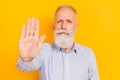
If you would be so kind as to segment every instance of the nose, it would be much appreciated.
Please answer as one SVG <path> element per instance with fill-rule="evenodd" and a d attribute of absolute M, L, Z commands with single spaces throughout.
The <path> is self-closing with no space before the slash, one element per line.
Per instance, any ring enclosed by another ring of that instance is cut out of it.
<path fill-rule="evenodd" d="M 61 27 L 61 29 L 66 29 L 66 25 L 65 21 L 63 21 Z"/>

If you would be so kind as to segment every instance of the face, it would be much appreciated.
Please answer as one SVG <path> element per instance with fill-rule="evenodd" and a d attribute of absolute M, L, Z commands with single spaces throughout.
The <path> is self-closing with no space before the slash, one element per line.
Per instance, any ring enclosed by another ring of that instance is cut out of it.
<path fill-rule="evenodd" d="M 62 9 L 61 9 L 56 13 L 55 18 L 54 26 L 54 30 L 63 30 L 72 31 L 76 31 L 77 28 L 76 15 L 74 11 L 68 8 L 64 8 Z"/>
<path fill-rule="evenodd" d="M 61 48 L 68 48 L 72 47 L 74 40 L 74 34 L 78 26 L 76 20 L 76 15 L 74 11 L 68 8 L 63 8 L 61 9 L 57 12 L 55 16 L 55 20 L 54 25 L 53 24 L 55 39 L 54 37 L 55 41 L 54 39 L 56 46 L 57 46 Z"/>

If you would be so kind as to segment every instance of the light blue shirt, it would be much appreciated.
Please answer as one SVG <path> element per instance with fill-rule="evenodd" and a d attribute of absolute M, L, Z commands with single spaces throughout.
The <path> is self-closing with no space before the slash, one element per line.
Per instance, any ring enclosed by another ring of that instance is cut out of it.
<path fill-rule="evenodd" d="M 42 49 L 37 57 L 32 60 L 33 61 L 27 62 L 22 61 L 20 57 L 19 56 L 17 67 L 21 70 L 25 72 L 27 72 L 39 69 L 41 71 L 40 80 L 100 80 L 99 77 L 96 61 L 93 51 L 89 48 L 75 43 L 73 49 L 69 52 L 65 52 L 63 51 L 59 48 L 54 45 L 54 43 L 50 44 L 45 43 L 44 45 L 43 43 Z"/>

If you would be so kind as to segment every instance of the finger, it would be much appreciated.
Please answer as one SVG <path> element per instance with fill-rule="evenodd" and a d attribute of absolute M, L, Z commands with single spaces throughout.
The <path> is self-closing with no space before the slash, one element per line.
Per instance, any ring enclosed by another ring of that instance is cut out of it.
<path fill-rule="evenodd" d="M 33 52 L 31 50 L 31 54 L 32 53 L 31 56 L 36 57 L 37 56 L 39 51 L 41 50 L 43 42 L 46 36 L 44 35 L 40 37 L 36 44 L 37 45 L 33 45 L 36 47 L 34 51 L 35 51 L 37 52 Z"/>
<path fill-rule="evenodd" d="M 44 35 L 40 37 L 38 41 L 38 44 L 37 45 L 39 49 L 40 49 L 43 43 L 45 38 L 46 38 L 46 35 Z"/>
<path fill-rule="evenodd" d="M 35 20 L 34 16 L 31 20 L 30 31 L 30 36 L 33 36 L 34 32 L 35 24 Z"/>
<path fill-rule="evenodd" d="M 35 27 L 34 34 L 37 38 L 39 35 L 39 22 L 36 18 L 35 23 Z"/>
<path fill-rule="evenodd" d="M 25 29 L 26 37 L 29 36 L 30 32 L 30 29 L 31 19 L 28 19 L 27 24 Z"/>
<path fill-rule="evenodd" d="M 25 27 L 27 26 L 23 25 L 22 29 L 21 38 L 24 38 L 25 36 Z"/>

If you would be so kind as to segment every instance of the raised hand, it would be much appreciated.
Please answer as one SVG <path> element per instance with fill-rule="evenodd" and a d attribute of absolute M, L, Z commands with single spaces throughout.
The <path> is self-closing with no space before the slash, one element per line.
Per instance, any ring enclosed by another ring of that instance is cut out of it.
<path fill-rule="evenodd" d="M 19 43 L 19 45 L 20 57 L 21 57 L 23 61 L 30 61 L 37 56 L 38 56 L 40 50 L 41 50 L 43 42 L 46 36 L 44 35 L 39 38 L 39 21 L 33 17 L 34 18 L 28 19 L 27 24 L 23 25 L 21 36 Z"/>

